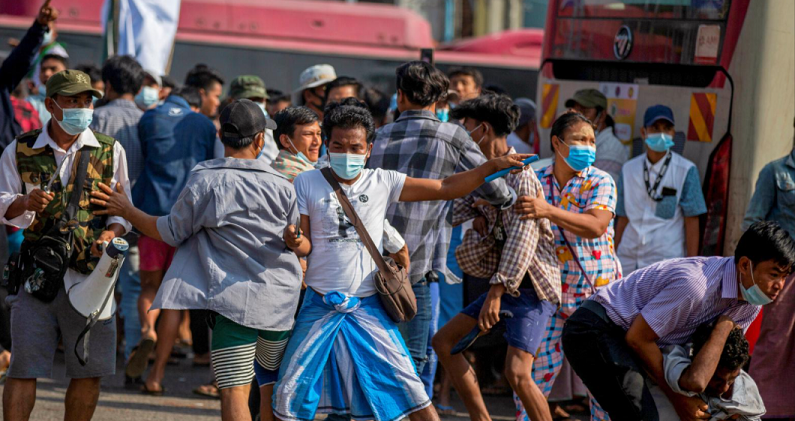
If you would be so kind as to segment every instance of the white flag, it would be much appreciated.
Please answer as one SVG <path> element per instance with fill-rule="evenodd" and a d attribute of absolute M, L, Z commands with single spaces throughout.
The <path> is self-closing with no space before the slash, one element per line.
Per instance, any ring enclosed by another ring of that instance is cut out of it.
<path fill-rule="evenodd" d="M 165 74 L 178 25 L 180 6 L 180 0 L 117 0 L 119 4 L 119 34 L 117 55 L 133 55 L 144 68 Z M 112 4 L 112 0 L 104 0 L 102 17 L 103 27 L 106 31 L 108 12 Z"/>

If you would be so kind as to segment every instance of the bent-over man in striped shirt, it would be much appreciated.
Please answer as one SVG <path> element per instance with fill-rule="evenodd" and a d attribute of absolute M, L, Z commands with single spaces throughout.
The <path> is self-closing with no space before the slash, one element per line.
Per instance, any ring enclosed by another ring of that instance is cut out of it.
<path fill-rule="evenodd" d="M 682 420 L 709 419 L 706 403 L 700 398 L 674 393 L 665 381 L 660 346 L 685 344 L 700 325 L 724 315 L 729 317 L 744 330 L 754 321 L 762 306 L 776 299 L 795 263 L 795 244 L 789 234 L 775 222 L 759 222 L 751 226 L 742 236 L 733 257 L 698 257 L 667 260 L 634 272 L 628 277 L 603 288 L 570 317 L 563 330 L 563 345 L 571 365 L 613 421 L 633 420 L 657 421 L 659 417 L 652 397 L 644 382 L 646 375 L 658 384 L 671 401 Z M 712 362 L 717 366 L 719 353 Z"/>

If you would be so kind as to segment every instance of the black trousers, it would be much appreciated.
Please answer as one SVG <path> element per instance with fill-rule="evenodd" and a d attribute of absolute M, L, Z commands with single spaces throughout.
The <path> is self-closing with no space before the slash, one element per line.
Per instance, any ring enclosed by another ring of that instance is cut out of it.
<path fill-rule="evenodd" d="M 192 349 L 195 355 L 203 355 L 210 352 L 210 347 L 208 323 L 208 319 L 212 313 L 208 310 L 191 309 L 189 310 L 190 316 L 190 327 L 192 339 Z"/>
<path fill-rule="evenodd" d="M 645 374 L 640 363 L 625 342 L 626 332 L 610 320 L 602 305 L 592 300 L 588 300 L 566 321 L 562 335 L 562 345 L 569 363 L 600 405 L 609 415 L 612 421 L 659 421 L 657 410 L 651 394 L 645 384 Z"/>

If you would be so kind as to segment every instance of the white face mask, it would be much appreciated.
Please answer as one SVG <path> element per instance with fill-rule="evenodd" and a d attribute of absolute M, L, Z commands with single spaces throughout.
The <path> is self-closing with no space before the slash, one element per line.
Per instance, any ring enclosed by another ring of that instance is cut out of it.
<path fill-rule="evenodd" d="M 469 131 L 467 131 L 467 133 L 471 138 L 472 133 L 473 133 L 479 129 L 482 125 L 483 127 L 483 123 L 478 124 L 476 127 Z M 485 131 L 484 133 L 476 143 L 478 147 L 485 137 Z"/>

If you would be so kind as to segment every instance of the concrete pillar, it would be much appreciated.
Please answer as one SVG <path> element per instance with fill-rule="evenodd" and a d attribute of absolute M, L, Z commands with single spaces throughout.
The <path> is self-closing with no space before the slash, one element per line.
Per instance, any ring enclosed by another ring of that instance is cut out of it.
<path fill-rule="evenodd" d="M 793 122 L 795 118 L 795 33 L 793 26 L 795 15 L 795 3 L 791 0 L 752 0 L 749 5 L 739 41 L 729 69 L 735 83 L 732 119 L 733 144 L 726 242 L 724 252 L 731 256 L 741 235 L 741 225 L 744 214 L 754 189 L 758 174 L 764 165 L 789 153 L 793 147 Z"/>
<path fill-rule="evenodd" d="M 513 29 L 519 29 L 523 27 L 524 21 L 524 5 L 523 0 L 509 0 L 508 27 L 508 28 Z"/>
<path fill-rule="evenodd" d="M 506 3 L 505 5 L 506 0 L 492 0 L 488 2 L 488 10 L 487 17 L 488 21 L 487 28 L 487 33 L 493 33 L 502 31 L 505 27 Z"/>
<path fill-rule="evenodd" d="M 486 0 L 475 0 L 473 15 L 473 36 L 481 36 L 486 34 L 488 29 L 488 23 L 487 16 L 488 12 Z"/>

